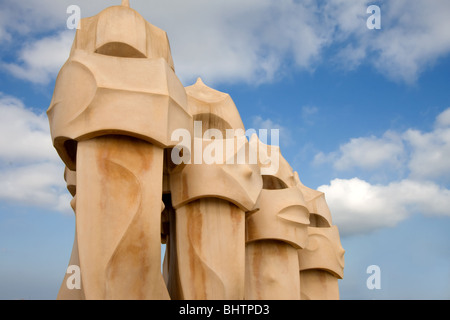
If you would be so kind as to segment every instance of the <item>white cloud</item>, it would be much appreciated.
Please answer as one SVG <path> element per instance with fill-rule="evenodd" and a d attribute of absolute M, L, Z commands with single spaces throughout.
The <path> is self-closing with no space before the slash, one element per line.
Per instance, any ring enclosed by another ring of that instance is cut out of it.
<path fill-rule="evenodd" d="M 357 177 L 352 179 L 333 179 L 330 184 L 319 187 L 320 191 L 325 192 L 328 203 L 332 212 L 334 221 L 342 229 L 344 234 L 360 233 L 375 230 L 379 228 L 394 226 L 414 213 L 418 213 L 450 217 L 450 191 L 448 187 L 450 180 L 450 108 L 445 110 L 437 116 L 434 129 L 429 132 L 423 132 L 411 129 L 401 133 L 388 131 L 380 139 L 374 136 L 366 138 L 356 138 L 341 146 L 338 151 L 328 154 L 320 153 L 315 156 L 315 163 L 331 163 L 335 169 L 340 170 L 362 169 L 366 171 L 378 171 L 388 167 L 395 170 L 401 170 L 403 166 L 409 168 L 409 175 L 398 181 L 390 181 L 384 184 L 372 184 Z"/>
<path fill-rule="evenodd" d="M 394 201 L 397 200 L 390 196 L 386 198 L 382 187 L 377 186 L 373 186 L 367 182 L 356 178 L 349 180 L 337 179 L 331 180 L 330 185 L 319 186 L 318 190 L 324 192 L 333 217 L 333 223 L 339 227 L 342 234 L 345 235 L 356 233 L 362 233 L 386 226 L 393 226 L 397 223 L 405 218 L 407 215 L 403 207 Z"/>
<path fill-rule="evenodd" d="M 408 164 L 412 177 L 423 180 L 430 179 L 446 182 L 450 182 L 450 125 L 446 128 L 438 128 L 431 132 L 423 133 L 416 130 L 408 130 L 404 135 L 404 139 L 411 145 L 412 149 L 411 159 Z"/>
<path fill-rule="evenodd" d="M 63 177 L 64 167 L 51 143 L 48 120 L 45 115 L 38 115 L 26 108 L 20 100 L 0 94 L 0 112 L 2 116 L 0 120 L 0 199 L 4 201 L 46 208 L 46 209 L 64 212 L 70 212 L 70 197 L 65 188 L 66 187 Z"/>
<path fill-rule="evenodd" d="M 41 0 L 38 2 L 34 0 L 23 0 L 19 1 L 11 0 L 2 0 L 2 9 L 0 13 L 0 42 L 5 41 L 17 40 L 21 41 L 21 37 L 33 36 L 46 33 L 57 30 L 62 31 L 67 26 L 65 22 L 67 18 L 66 9 L 70 2 L 75 2 L 65 0 L 61 1 L 47 0 Z"/>
<path fill-rule="evenodd" d="M 450 108 L 445 110 L 437 116 L 434 129 L 428 132 L 411 129 L 402 132 L 386 131 L 381 138 L 375 136 L 354 138 L 339 147 L 339 150 L 325 154 L 321 152 L 316 154 L 313 162 L 318 165 L 329 163 L 338 171 L 350 171 L 358 169 L 374 172 L 384 169 L 397 171 L 404 168 L 409 168 L 408 176 L 414 179 L 438 181 L 445 183 L 450 183 Z"/>
<path fill-rule="evenodd" d="M 440 113 L 442 114 L 439 114 L 436 120 L 436 127 L 439 128 L 449 128 L 450 126 L 450 108 Z"/>
<path fill-rule="evenodd" d="M 198 74 L 211 83 L 237 81 L 257 84 L 274 80 L 283 73 L 285 58 L 292 58 L 298 68 L 309 70 L 320 55 L 321 48 L 326 40 L 321 34 L 321 28 L 316 28 L 319 24 L 316 15 L 312 13 L 315 6 L 311 1 L 296 2 L 283 0 L 279 1 L 264 0 L 213 2 L 204 0 L 187 3 L 179 0 L 174 3 L 161 4 L 157 9 L 136 2 L 136 7 L 141 7 L 145 17 L 168 32 L 172 47 L 177 73 L 184 82 L 192 81 Z M 157 20 L 152 20 L 151 12 Z"/>
<path fill-rule="evenodd" d="M 349 235 L 369 232 L 385 227 L 392 227 L 416 212 L 429 215 L 450 216 L 450 190 L 441 187 L 431 182 L 420 182 L 407 179 L 397 182 L 393 182 L 387 185 L 373 185 L 358 178 L 351 179 L 334 179 L 327 185 L 320 186 L 318 190 L 324 192 L 333 217 L 333 223 L 337 225 L 343 235 Z"/>
<path fill-rule="evenodd" d="M 65 212 L 69 212 L 70 208 L 69 204 L 71 199 L 70 195 L 64 190 L 65 186 L 63 177 L 64 167 L 55 163 L 47 162 L 42 163 L 35 163 L 11 168 L 7 167 L 0 170 L 0 178 L 1 182 L 0 195 L 0 199 L 15 203 L 41 207 L 52 210 Z"/>
<path fill-rule="evenodd" d="M 282 70 L 283 59 L 291 55 L 299 67 L 308 69 L 319 54 L 324 38 L 314 26 L 319 25 L 316 15 L 310 14 L 314 6 L 310 0 L 300 4 L 289 0 L 274 1 L 268 0 L 248 0 L 244 2 L 236 0 L 212 3 L 208 0 L 159 2 L 136 1 L 130 4 L 150 22 L 168 32 L 177 73 L 186 85 L 201 75 L 208 83 L 238 81 L 257 83 L 272 81 Z M 37 5 L 32 0 L 16 1 L 6 0 L 7 14 L 18 18 L 0 25 L 0 34 L 38 35 L 53 29 L 60 36 L 65 29 L 66 7 L 72 4 L 80 5 L 82 17 L 93 15 L 112 4 L 106 0 L 93 3 L 85 0 L 73 1 L 66 0 L 57 2 L 49 1 L 39 4 L 30 16 L 31 9 Z M 61 64 L 57 58 L 52 65 L 44 63 L 44 70 L 38 70 L 39 58 L 30 57 L 29 53 L 42 52 L 44 48 L 38 48 L 38 43 L 26 46 L 19 55 L 19 61 L 10 65 L 9 70 L 19 78 L 40 83 L 47 83 L 49 75 L 56 76 L 56 70 Z M 43 44 L 50 45 L 46 53 L 52 56 L 62 50 L 66 53 L 70 46 L 65 38 L 56 36 L 45 40 Z M 40 71 L 44 71 L 44 75 L 39 77 Z"/>
<path fill-rule="evenodd" d="M 55 78 L 59 70 L 67 59 L 70 51 L 74 36 L 73 32 L 65 31 L 53 36 L 44 38 L 31 43 L 22 48 L 18 55 L 18 59 L 17 63 L 12 63 L 4 64 L 3 67 L 5 68 L 16 77 L 22 79 L 35 83 L 43 84 L 47 84 L 51 79 Z"/>
<path fill-rule="evenodd" d="M 58 157 L 52 145 L 49 130 L 49 124 L 45 114 L 38 115 L 26 108 L 21 101 L 15 98 L 4 95 L 0 93 L 0 128 L 0 159 L 4 161 L 17 163 L 26 163 L 40 161 L 57 161 Z"/>
<path fill-rule="evenodd" d="M 373 136 L 365 138 L 359 138 L 351 139 L 350 142 L 340 147 L 340 156 L 334 163 L 334 167 L 339 170 L 346 170 L 353 167 L 357 167 L 370 170 L 385 165 L 393 165 L 397 167 L 401 164 L 404 151 L 403 145 L 401 139 L 393 133 L 387 131 L 382 138 L 377 138 Z"/>
<path fill-rule="evenodd" d="M 327 162 L 331 163 L 336 170 L 341 171 L 351 170 L 356 168 L 366 170 L 373 170 L 378 169 L 383 166 L 399 167 L 404 164 L 405 152 L 403 142 L 400 136 L 394 132 L 388 131 L 380 138 L 373 136 L 367 137 L 353 138 L 347 143 L 340 146 L 338 152 L 332 152 L 328 154 L 320 153 L 316 154 L 314 161 L 317 164 L 322 164 Z"/>
<path fill-rule="evenodd" d="M 450 2 L 443 0 L 428 1 L 424 0 L 416 1 L 400 0 L 396 1 L 384 1 L 379 4 L 381 8 L 382 30 L 366 30 L 358 35 L 354 48 L 355 56 L 361 57 L 363 51 L 369 53 L 366 57 L 371 60 L 377 69 L 386 76 L 394 80 L 409 83 L 414 83 L 423 71 L 434 64 L 438 58 L 446 56 L 450 53 L 450 22 L 447 16 L 450 11 Z M 348 51 L 347 53 L 350 58 L 354 57 Z"/>
<path fill-rule="evenodd" d="M 111 1 L 109 0 L 98 0 L 94 1 L 86 0 L 60 0 L 56 1 L 52 0 L 23 0 L 19 1 L 13 0 L 2 0 L 0 15 L 0 34 L 4 34 L 4 38 L 0 37 L 0 42 L 18 39 L 21 42 L 23 36 L 26 37 L 41 36 L 50 32 L 54 32 L 59 33 L 66 30 L 66 22 L 70 14 L 67 13 L 67 8 L 71 5 L 77 5 L 81 7 L 81 13 L 82 17 L 87 17 L 95 14 L 109 6 L 120 4 L 120 0 Z"/>
<path fill-rule="evenodd" d="M 422 72 L 436 61 L 450 52 L 450 20 L 446 18 L 450 9 L 450 4 L 447 0 L 381 1 L 382 30 L 368 30 L 366 26 L 367 8 L 372 2 L 368 0 L 329 0 L 320 2 L 309 0 L 299 2 L 291 0 L 259 0 L 212 2 L 207 0 L 183 1 L 155 1 L 135 0 L 130 4 L 150 22 L 168 32 L 177 72 L 186 86 L 200 76 L 210 83 L 225 82 L 243 82 L 256 84 L 273 81 L 292 68 L 311 71 L 327 57 L 347 69 L 353 69 L 362 63 L 372 64 L 387 77 L 410 83 L 415 81 Z M 7 0 L 1 14 L 6 20 L 0 19 L 0 41 L 15 38 L 10 35 L 41 35 L 53 30 L 58 35 L 42 40 L 25 47 L 18 56 L 19 60 L 9 67 L 16 77 L 44 84 L 49 77 L 55 77 L 57 70 L 61 64 L 59 51 L 70 48 L 69 39 L 61 37 L 66 25 L 67 14 L 65 9 L 72 4 L 80 5 L 82 17 L 91 16 L 110 5 L 109 1 L 66 0 L 60 1 L 42 0 L 37 7 L 35 0 L 16 1 Z M 43 62 L 29 56 L 31 52 L 42 53 Z M 336 47 L 334 56 L 326 55 L 329 47 Z M 38 46 L 39 42 L 50 44 L 47 50 Z"/>

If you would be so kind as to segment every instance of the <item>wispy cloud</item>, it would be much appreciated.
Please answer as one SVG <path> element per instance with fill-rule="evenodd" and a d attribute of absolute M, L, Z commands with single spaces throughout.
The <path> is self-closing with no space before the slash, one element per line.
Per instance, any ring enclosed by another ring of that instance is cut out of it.
<path fill-rule="evenodd" d="M 314 159 L 315 164 L 319 164 L 328 162 L 332 164 L 335 169 L 339 171 L 345 171 L 357 168 L 364 170 L 374 170 L 378 169 L 382 166 L 393 166 L 397 168 L 403 165 L 405 155 L 404 142 L 398 134 L 388 131 L 380 138 L 373 136 L 367 137 L 353 138 L 347 143 L 340 146 L 338 151 L 327 154 L 321 152 L 317 154 Z"/>
<path fill-rule="evenodd" d="M 312 125 L 314 124 L 314 121 L 319 111 L 319 108 L 315 106 L 303 106 L 301 109 L 300 116 L 301 114 L 301 119 L 305 124 Z"/>
<path fill-rule="evenodd" d="M 327 154 L 320 153 L 316 155 L 315 161 L 329 164 L 339 171 L 363 172 L 368 170 L 374 172 L 388 168 L 393 171 L 408 167 L 409 171 L 404 178 L 400 180 L 393 179 L 385 184 L 374 184 L 357 177 L 350 179 L 333 179 L 330 184 L 319 187 L 325 194 L 336 221 L 343 230 L 344 234 L 350 234 L 366 232 L 382 227 L 393 226 L 414 213 L 419 213 L 443 216 L 450 216 L 450 191 L 447 187 L 450 183 L 450 164 L 448 160 L 450 156 L 450 109 L 446 109 L 436 119 L 434 131 L 426 132 L 411 129 L 401 133 L 388 131 L 381 137 L 356 138 L 341 146 L 338 151 Z"/>
<path fill-rule="evenodd" d="M 405 141 L 412 147 L 412 154 L 408 166 L 412 177 L 423 180 L 430 179 L 439 181 L 443 183 L 450 183 L 450 123 L 445 121 L 444 117 L 448 116 L 450 109 L 441 114 L 436 124 L 436 128 L 432 131 L 423 133 L 417 130 L 412 129 L 405 132 L 404 137 Z"/>
<path fill-rule="evenodd" d="M 404 173 L 411 178 L 423 180 L 436 180 L 442 183 L 450 183 L 450 140 L 450 107 L 437 116 L 433 130 L 425 133 L 415 129 L 409 129 L 403 132 L 387 131 L 380 137 L 373 136 L 354 138 L 339 147 L 339 150 L 327 154 L 320 152 L 316 154 L 313 161 L 315 165 L 331 164 L 337 172 L 355 172 L 359 169 L 369 172 L 375 172 L 383 169 L 394 170 L 401 168 L 407 168 Z"/>
<path fill-rule="evenodd" d="M 70 196 L 65 189 L 65 183 L 63 178 L 64 166 L 59 159 L 51 143 L 48 121 L 45 115 L 35 113 L 25 107 L 21 101 L 13 97 L 0 94 L 0 112 L 2 116 L 0 120 L 0 199 L 5 201 L 23 205 L 37 206 L 56 211 L 65 212 L 70 212 Z"/>
<path fill-rule="evenodd" d="M 72 42 L 74 37 L 74 33 L 69 31 L 65 31 L 56 35 L 37 40 L 24 46 L 18 54 L 17 62 L 13 63 L 5 63 L 1 66 L 17 78 L 27 80 L 33 83 L 46 84 L 55 77 L 59 70 L 67 59 L 68 58 Z"/>

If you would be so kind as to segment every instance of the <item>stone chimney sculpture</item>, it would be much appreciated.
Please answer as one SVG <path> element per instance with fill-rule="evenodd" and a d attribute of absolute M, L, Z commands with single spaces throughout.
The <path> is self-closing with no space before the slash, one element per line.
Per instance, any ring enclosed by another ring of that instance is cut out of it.
<path fill-rule="evenodd" d="M 264 145 L 255 135 L 248 141 L 238 109 L 229 95 L 210 88 L 200 79 L 193 85 L 185 88 L 176 75 L 168 38 L 165 32 L 149 23 L 124 0 L 121 5 L 109 7 L 93 17 L 82 19 L 68 59 L 59 72 L 48 114 L 53 144 L 66 167 L 63 177 L 73 198 L 71 205 L 75 213 L 75 237 L 69 265 L 79 267 L 82 287 L 74 289 L 67 286 L 68 274 L 64 278 L 57 299 L 94 299 L 220 299 L 339 299 L 337 279 L 343 278 L 343 250 L 340 244 L 337 227 L 332 225 L 324 194 L 304 186 L 276 146 Z M 177 129 L 187 133 L 192 149 L 181 149 L 173 134 Z M 263 171 L 269 155 L 277 157 L 277 171 L 272 174 Z M 161 269 L 161 243 L 167 244 L 164 261 Z M 182 155 L 186 161 L 177 164 L 172 154 Z M 202 158 L 206 154 L 214 155 L 212 160 Z"/>

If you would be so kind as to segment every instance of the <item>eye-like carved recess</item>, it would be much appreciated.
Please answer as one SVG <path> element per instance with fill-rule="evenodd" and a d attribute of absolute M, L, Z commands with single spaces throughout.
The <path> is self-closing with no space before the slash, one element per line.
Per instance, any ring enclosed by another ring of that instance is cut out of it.
<path fill-rule="evenodd" d="M 283 210 L 278 213 L 278 217 L 287 221 L 295 223 L 304 225 L 306 227 L 309 223 L 309 214 L 306 208 L 297 205 L 293 205 L 283 209 Z"/>
<path fill-rule="evenodd" d="M 274 190 L 285 189 L 289 187 L 283 181 L 278 178 L 274 176 L 268 175 L 264 175 L 262 176 L 263 180 L 263 189 L 270 190 Z"/>
<path fill-rule="evenodd" d="M 103 54 L 103 55 L 120 57 L 131 58 L 146 58 L 146 57 L 143 53 L 131 46 L 125 43 L 121 42 L 108 42 L 96 50 L 96 53 Z"/>
<path fill-rule="evenodd" d="M 226 139 L 226 130 L 228 129 L 232 129 L 231 125 L 226 121 L 222 118 L 214 114 L 210 113 L 200 113 L 202 114 L 197 114 L 193 116 L 194 121 L 200 121 L 202 124 L 202 137 L 208 129 L 215 129 L 219 130 L 222 134 L 224 139 L 225 137 Z M 204 138 L 208 138 L 210 137 L 206 137 Z"/>
<path fill-rule="evenodd" d="M 317 214 L 310 214 L 310 225 L 311 227 L 322 228 L 327 228 L 331 227 L 331 226 L 327 220 L 323 217 Z"/>

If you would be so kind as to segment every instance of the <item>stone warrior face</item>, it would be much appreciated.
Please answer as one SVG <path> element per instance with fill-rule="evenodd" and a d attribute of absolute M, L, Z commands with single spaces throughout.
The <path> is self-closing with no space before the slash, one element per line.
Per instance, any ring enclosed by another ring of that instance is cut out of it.
<path fill-rule="evenodd" d="M 176 208 L 191 201 L 201 198 L 208 197 L 220 198 L 232 202 L 246 212 L 253 210 L 261 190 L 262 186 L 262 181 L 258 164 L 240 163 L 237 158 L 239 153 L 248 151 L 248 142 L 240 143 L 236 143 L 240 138 L 234 139 L 223 139 L 217 146 L 225 149 L 227 144 L 234 144 L 235 148 L 231 159 L 226 157 L 226 150 L 221 150 L 223 157 L 219 163 L 205 164 L 207 163 L 197 164 L 193 163 L 185 166 L 180 170 L 175 170 L 170 176 L 170 182 L 173 206 Z M 203 151 L 212 145 L 217 140 L 194 138 L 194 145 L 200 145 Z"/>
<path fill-rule="evenodd" d="M 257 205 L 259 210 L 247 217 L 247 242 L 252 241 L 266 239 L 274 239 L 284 241 L 290 244 L 296 248 L 303 248 L 307 245 L 308 239 L 307 227 L 309 224 L 309 213 L 302 192 L 295 186 L 294 172 L 288 163 L 282 156 L 278 147 L 265 145 L 254 137 L 252 143 L 258 145 L 258 162 L 261 167 L 265 165 L 265 160 L 269 158 L 269 153 L 276 153 L 279 160 L 279 169 L 272 175 L 263 175 L 263 187 Z"/>
<path fill-rule="evenodd" d="M 308 227 L 309 245 L 304 249 L 299 251 L 299 262 L 300 270 L 318 269 L 327 271 L 331 273 L 336 277 L 340 279 L 343 279 L 344 259 L 344 255 L 345 251 L 341 245 L 338 228 L 334 226 L 327 228 Z"/>

